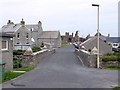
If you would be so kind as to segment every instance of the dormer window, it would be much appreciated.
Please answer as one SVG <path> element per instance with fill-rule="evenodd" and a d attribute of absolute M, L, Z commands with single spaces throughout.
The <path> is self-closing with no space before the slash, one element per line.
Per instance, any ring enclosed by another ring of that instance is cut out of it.
<path fill-rule="evenodd" d="M 29 33 L 27 33 L 26 36 L 27 40 L 29 37 Z"/>

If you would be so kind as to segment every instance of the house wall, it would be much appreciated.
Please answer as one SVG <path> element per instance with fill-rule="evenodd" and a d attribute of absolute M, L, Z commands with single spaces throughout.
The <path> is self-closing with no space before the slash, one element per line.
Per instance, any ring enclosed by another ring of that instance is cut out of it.
<path fill-rule="evenodd" d="M 37 41 L 39 36 L 43 31 L 42 26 L 39 22 L 38 25 L 34 27 L 33 25 L 33 31 L 31 33 L 32 35 L 31 38 L 32 36 L 35 41 L 36 46 L 38 43 Z M 31 28 L 32 28 L 32 27 L 31 26 Z M 35 27 L 36 27 L 36 28 L 35 29 Z"/>
<path fill-rule="evenodd" d="M 9 39 L 11 38 L 4 37 L 1 39 L 4 40 L 8 41 L 8 50 L 2 50 L 2 61 L 6 63 L 5 66 L 5 71 L 8 72 L 14 71 L 13 70 L 13 41 Z M 0 40 L 0 42 L 1 42 L 1 41 Z"/>
<path fill-rule="evenodd" d="M 50 38 L 52 39 L 48 38 L 42 38 L 44 39 L 40 38 L 38 40 L 40 46 L 42 42 L 46 42 L 52 44 L 53 49 L 54 48 L 57 48 L 61 46 L 61 38 Z"/>
<path fill-rule="evenodd" d="M 34 31 L 30 33 L 32 34 L 32 36 L 35 41 L 35 44 L 39 44 L 37 42 L 39 35 L 38 31 Z"/>
<path fill-rule="evenodd" d="M 15 37 L 13 38 L 14 42 L 14 49 L 16 50 L 20 49 L 25 50 L 30 47 L 32 43 L 31 42 L 31 33 L 25 26 L 21 26 L 15 33 Z M 20 33 L 20 37 L 18 39 L 17 34 Z M 26 38 L 27 32 L 28 34 L 28 38 Z M 20 42 L 19 43 L 19 44 L 16 43 Z M 29 44 L 27 44 L 28 41 Z"/>

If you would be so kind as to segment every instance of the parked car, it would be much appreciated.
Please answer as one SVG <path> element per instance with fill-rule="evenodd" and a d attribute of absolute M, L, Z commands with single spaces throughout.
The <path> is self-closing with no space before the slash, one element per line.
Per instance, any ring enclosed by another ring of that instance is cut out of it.
<path fill-rule="evenodd" d="M 119 48 L 112 48 L 112 51 L 116 52 L 120 52 L 120 46 L 117 47 Z"/>

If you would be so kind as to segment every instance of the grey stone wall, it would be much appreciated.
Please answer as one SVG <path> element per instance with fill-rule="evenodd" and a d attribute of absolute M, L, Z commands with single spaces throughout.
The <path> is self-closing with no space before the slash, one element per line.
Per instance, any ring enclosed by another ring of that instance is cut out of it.
<path fill-rule="evenodd" d="M 80 62 L 82 62 L 84 66 L 89 67 L 96 67 L 96 60 L 97 56 L 95 55 L 93 55 L 89 53 L 84 52 L 81 50 L 75 49 L 75 53 L 77 56 L 78 58 L 79 56 Z"/>
<path fill-rule="evenodd" d="M 93 68 L 96 68 L 97 67 L 96 63 L 97 65 L 97 56 L 89 53 L 84 52 L 81 50 L 75 49 L 75 54 L 80 57 L 78 58 L 81 59 L 80 63 L 82 61 L 84 65 L 85 66 Z M 104 68 L 110 66 L 119 66 L 120 64 L 120 62 L 118 61 L 109 61 L 105 62 L 101 60 L 101 56 L 100 58 L 100 68 Z"/>
<path fill-rule="evenodd" d="M 5 65 L 5 72 L 12 72 L 13 70 L 13 41 L 9 39 L 11 38 L 9 38 L 3 37 L 2 40 L 4 40 L 8 41 L 8 50 L 3 50 L 2 53 L 2 62 L 3 62 L 7 63 Z"/>
<path fill-rule="evenodd" d="M 44 50 L 34 53 L 31 55 L 23 55 L 22 66 L 23 67 L 28 67 L 32 66 L 36 67 L 40 62 L 42 60 L 46 57 L 52 55 L 54 52 L 55 54 L 55 49 L 49 50 L 45 49 L 47 50 Z"/>
<path fill-rule="evenodd" d="M 110 66 L 120 66 L 120 62 L 118 61 L 110 61 L 104 62 L 103 60 L 101 64 L 102 68 L 104 68 Z"/>

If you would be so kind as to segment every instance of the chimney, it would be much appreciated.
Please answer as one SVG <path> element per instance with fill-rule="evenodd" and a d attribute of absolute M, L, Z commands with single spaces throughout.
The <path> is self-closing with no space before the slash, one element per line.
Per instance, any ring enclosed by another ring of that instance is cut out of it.
<path fill-rule="evenodd" d="M 72 32 L 72 36 L 73 38 L 73 34 Z"/>
<path fill-rule="evenodd" d="M 22 21 L 19 23 L 24 26 L 25 24 L 25 22 L 22 18 Z"/>
<path fill-rule="evenodd" d="M 11 21 L 11 20 L 8 20 L 7 25 L 11 24 L 15 24 L 12 22 Z"/>
<path fill-rule="evenodd" d="M 40 20 L 38 23 L 38 27 L 41 27 L 42 24 Z"/>

